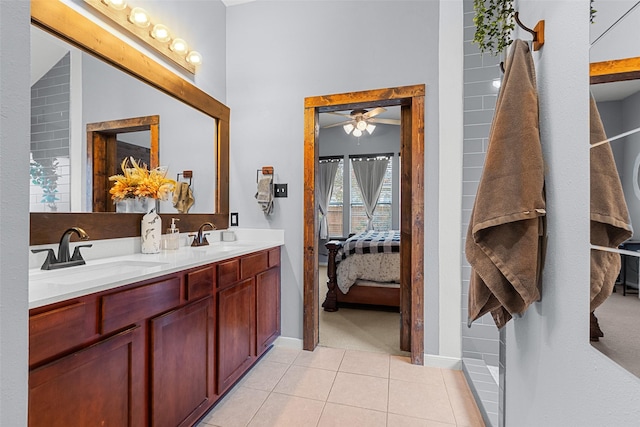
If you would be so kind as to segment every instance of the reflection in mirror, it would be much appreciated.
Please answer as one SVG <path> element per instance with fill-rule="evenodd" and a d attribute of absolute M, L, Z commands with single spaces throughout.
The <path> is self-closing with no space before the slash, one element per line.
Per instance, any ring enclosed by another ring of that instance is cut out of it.
<path fill-rule="evenodd" d="M 198 111 L 92 56 L 69 45 L 37 28 L 32 27 L 32 78 L 35 82 L 32 87 L 31 200 L 31 212 L 105 212 L 114 211 L 111 200 L 105 202 L 101 195 L 92 194 L 95 185 L 92 165 L 85 163 L 88 157 L 85 128 L 87 124 L 154 115 L 158 116 L 161 123 L 158 136 L 162 148 L 158 154 L 160 165 L 167 168 L 168 177 L 174 179 L 184 170 L 193 170 L 192 191 L 195 201 L 189 213 L 211 213 L 215 211 L 216 155 L 216 120 Z M 172 200 L 160 202 L 160 213 L 177 213 Z M 152 168 L 158 165 L 142 160 Z M 93 153 L 97 158 L 107 153 Z M 121 172 L 110 170 L 111 174 Z"/>
<path fill-rule="evenodd" d="M 638 263 L 640 255 L 640 83 L 640 47 L 637 43 L 640 24 L 640 1 L 602 1 L 597 6 L 596 22 L 591 28 L 591 92 L 596 102 L 607 137 L 610 143 L 633 229 L 633 235 L 616 250 L 621 256 L 621 266 L 613 292 L 594 312 L 599 328 L 602 332 L 602 336 L 593 336 L 594 317 L 591 317 L 592 345 L 604 354 L 633 374 L 640 377 L 640 330 L 636 327 L 640 321 L 640 299 L 638 293 L 640 278 Z"/>
<path fill-rule="evenodd" d="M 230 109 L 225 105 L 173 72 L 169 68 L 154 60 L 64 3 L 59 1 L 45 1 L 33 0 L 31 4 L 31 21 L 33 25 L 65 40 L 74 46 L 99 58 L 176 100 L 201 112 L 212 121 L 215 120 L 214 133 L 208 135 L 211 146 L 215 143 L 215 158 L 204 158 L 208 166 L 215 168 L 215 178 L 208 190 L 214 194 L 214 212 L 181 214 L 161 214 L 163 225 L 168 226 L 172 217 L 180 218 L 181 230 L 196 230 L 204 222 L 213 222 L 219 230 L 227 228 L 229 223 L 229 127 Z M 61 234 L 71 225 L 81 227 L 94 239 L 109 239 L 140 236 L 140 214 L 96 213 L 46 213 L 31 212 L 30 217 L 30 245 L 40 245 L 58 242 Z M 75 133 L 82 133 L 82 128 L 74 125 L 70 127 L 70 152 L 75 152 L 74 143 L 83 140 L 82 136 L 76 138 Z M 72 173 L 87 167 L 84 158 L 72 157 L 70 167 Z M 182 145 L 191 138 L 189 134 L 182 133 L 179 138 L 181 150 L 185 151 Z M 183 121 L 183 128 L 195 133 L 200 132 L 190 126 L 189 121 Z M 71 123 L 83 123 L 82 119 L 71 117 Z M 71 98 L 71 105 L 81 105 L 81 101 Z M 189 153 L 190 158 L 201 154 L 198 147 L 198 153 Z M 193 183 L 199 178 L 194 169 Z M 80 188 L 86 188 L 85 175 Z M 167 157 L 165 152 L 163 159 L 172 160 L 173 156 Z M 74 86 L 72 73 L 70 86 Z M 77 192 L 72 184 L 72 193 Z M 84 192 L 78 191 L 81 199 Z M 130 93 L 127 99 L 133 99 Z M 75 178 L 71 184 L 77 183 Z"/>

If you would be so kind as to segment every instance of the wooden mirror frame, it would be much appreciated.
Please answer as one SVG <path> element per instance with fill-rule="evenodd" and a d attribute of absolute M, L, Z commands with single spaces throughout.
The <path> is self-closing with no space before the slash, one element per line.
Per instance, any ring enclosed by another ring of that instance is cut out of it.
<path fill-rule="evenodd" d="M 212 221 L 218 229 L 228 228 L 229 206 L 229 129 L 230 109 L 186 80 L 182 78 L 63 3 L 50 0 L 31 0 L 31 24 L 60 38 L 80 49 L 133 76 L 145 83 L 200 111 L 216 120 L 217 136 L 216 158 L 217 162 L 217 170 L 215 190 L 215 212 L 210 214 L 162 214 L 163 224 L 169 224 L 171 217 L 180 218 L 180 229 L 187 231 L 196 230 L 203 222 Z M 87 232 L 92 240 L 118 238 L 139 236 L 142 214 L 100 213 L 30 213 L 30 245 L 57 243 L 64 230 L 72 226 L 81 227 Z"/>
<path fill-rule="evenodd" d="M 640 79 L 640 57 L 632 57 L 621 59 L 604 61 L 600 62 L 595 62 L 590 64 L 590 84 L 596 84 Z"/>

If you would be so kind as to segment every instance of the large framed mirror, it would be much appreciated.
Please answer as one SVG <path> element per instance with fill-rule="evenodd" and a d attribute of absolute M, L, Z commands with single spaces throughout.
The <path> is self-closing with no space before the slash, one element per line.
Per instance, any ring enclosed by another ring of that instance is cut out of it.
<path fill-rule="evenodd" d="M 590 73 L 590 87 L 606 136 L 605 141 L 610 145 L 633 231 L 633 235 L 616 249 L 608 250 L 620 256 L 621 266 L 612 293 L 595 310 L 590 320 L 590 339 L 593 347 L 636 376 L 640 377 L 640 329 L 636 328 L 640 320 L 640 298 L 638 294 L 640 278 L 639 260 L 640 256 L 640 47 L 636 42 L 640 32 L 640 1 L 596 1 L 597 12 L 591 30 Z M 606 249 L 592 246 L 593 252 L 601 253 Z M 592 192 L 592 197 L 604 198 Z M 592 163 L 595 154 L 592 147 Z M 611 203 L 620 203 L 619 199 Z"/>
<path fill-rule="evenodd" d="M 154 109 L 159 117 L 159 164 L 171 163 L 171 178 L 176 179 L 178 173 L 186 169 L 193 170 L 194 182 L 204 183 L 198 190 L 203 199 L 210 198 L 210 204 L 194 213 L 180 214 L 166 201 L 167 207 L 160 209 L 163 223 L 169 223 L 171 217 L 179 218 L 181 230 L 192 231 L 205 221 L 213 222 L 219 229 L 228 228 L 229 194 L 229 108 L 132 46 L 127 44 L 89 19 L 61 2 L 45 0 L 31 0 L 31 19 L 33 27 L 39 32 L 69 45 L 71 49 L 80 51 L 89 76 L 100 78 L 103 84 L 106 75 L 117 75 L 117 89 L 102 87 L 100 91 L 83 89 L 83 98 L 99 98 L 81 113 L 82 119 L 74 123 L 70 121 L 68 132 L 86 138 L 85 124 L 156 114 L 147 109 L 130 111 L 122 104 L 133 104 L 132 99 L 151 99 L 152 105 L 158 105 L 156 98 L 162 96 L 167 107 Z M 138 236 L 140 214 L 119 214 L 108 212 L 95 212 L 91 204 L 92 168 L 88 151 L 85 147 L 84 158 L 79 160 L 75 169 L 82 171 L 82 175 L 69 178 L 80 190 L 75 193 L 87 195 L 83 201 L 72 203 L 84 207 L 63 212 L 31 212 L 30 245 L 56 243 L 65 229 L 71 226 L 79 226 L 85 229 L 92 239 L 105 239 Z M 204 159 L 205 165 L 193 167 L 194 159 Z M 101 107 L 111 112 L 111 116 L 96 113 Z M 194 145 L 185 150 L 185 141 L 194 141 Z M 185 153 L 180 164 L 176 150 Z M 181 126 L 171 124 L 171 120 L 180 120 Z M 130 97 L 117 96 L 124 90 Z M 171 140 L 178 148 L 171 152 Z M 184 114 L 193 114 L 187 120 Z"/>

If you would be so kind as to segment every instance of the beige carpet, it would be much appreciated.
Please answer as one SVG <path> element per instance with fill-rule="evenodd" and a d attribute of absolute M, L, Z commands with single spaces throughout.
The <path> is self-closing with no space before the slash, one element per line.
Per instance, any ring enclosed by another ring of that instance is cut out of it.
<path fill-rule="evenodd" d="M 378 352 L 390 354 L 405 355 L 411 354 L 399 350 L 400 323 L 400 313 L 363 309 L 341 308 L 336 312 L 325 312 L 320 306 L 319 325 L 319 342 L 320 346 L 344 349 Z M 321 265 L 319 269 L 319 279 L 320 305 L 324 300 L 327 291 L 326 284 L 327 280 L 326 267 Z"/>
<path fill-rule="evenodd" d="M 617 291 L 610 296 L 606 302 L 596 309 L 595 313 L 604 335 L 598 342 L 592 342 L 592 345 L 620 365 L 640 378 L 640 300 L 637 294 L 622 295 L 622 288 L 617 285 Z M 585 322 L 588 322 L 588 316 L 585 316 Z"/>

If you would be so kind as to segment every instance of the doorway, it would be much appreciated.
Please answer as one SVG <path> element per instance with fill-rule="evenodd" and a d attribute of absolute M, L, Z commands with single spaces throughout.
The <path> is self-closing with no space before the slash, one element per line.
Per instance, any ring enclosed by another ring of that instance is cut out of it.
<path fill-rule="evenodd" d="M 400 154 L 402 175 L 400 188 L 401 196 L 400 217 L 401 251 L 400 350 L 411 352 L 411 363 L 422 365 L 424 356 L 424 253 L 424 107 L 425 85 L 408 86 L 305 98 L 304 159 L 304 303 L 303 326 L 303 349 L 312 351 L 318 345 L 319 335 L 318 222 L 315 189 L 317 177 L 319 118 L 320 113 L 376 107 L 401 106 L 401 147 Z"/>

